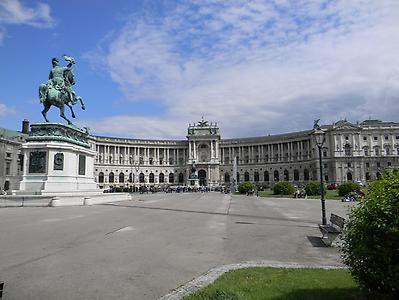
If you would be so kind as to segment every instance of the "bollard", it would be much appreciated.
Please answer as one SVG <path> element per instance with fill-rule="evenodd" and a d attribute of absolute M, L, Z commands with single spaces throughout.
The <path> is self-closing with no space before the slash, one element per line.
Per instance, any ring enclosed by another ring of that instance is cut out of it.
<path fill-rule="evenodd" d="M 93 203 L 92 204 L 92 199 L 89 197 L 84 197 L 83 205 L 88 206 L 92 205 Z"/>
<path fill-rule="evenodd" d="M 49 205 L 50 207 L 54 207 L 61 206 L 61 202 L 59 198 L 60 197 L 53 197 Z"/>

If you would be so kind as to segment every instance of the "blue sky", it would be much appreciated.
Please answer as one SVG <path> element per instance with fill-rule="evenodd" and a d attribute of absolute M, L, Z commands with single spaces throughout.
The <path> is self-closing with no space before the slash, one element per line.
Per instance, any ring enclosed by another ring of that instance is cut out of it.
<path fill-rule="evenodd" d="M 318 0 L 273 1 L 207 0 L 188 1 L 56 0 L 50 1 L 0 0 L 0 126 L 19 130 L 21 120 L 26 118 L 33 122 L 42 122 L 38 97 L 38 85 L 46 81 L 51 67 L 51 58 L 55 56 L 61 59 L 64 53 L 75 57 L 76 93 L 84 99 L 87 109 L 83 113 L 76 104 L 77 126 L 89 126 L 93 134 L 142 138 L 166 138 L 183 139 L 186 133 L 187 124 L 200 120 L 201 116 L 220 125 L 223 137 L 255 136 L 309 129 L 313 124 L 313 119 L 321 118 L 323 123 L 331 123 L 342 118 L 355 122 L 370 118 L 399 122 L 399 1 L 381 0 L 322 1 Z M 61 122 L 56 108 L 52 108 L 49 115 L 51 121 Z"/>

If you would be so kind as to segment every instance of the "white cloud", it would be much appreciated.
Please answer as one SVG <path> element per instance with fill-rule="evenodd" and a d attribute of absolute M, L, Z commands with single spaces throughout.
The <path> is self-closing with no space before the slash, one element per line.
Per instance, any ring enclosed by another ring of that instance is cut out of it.
<path fill-rule="evenodd" d="M 163 16 L 153 15 L 149 12 L 141 18 L 130 21 L 110 44 L 101 59 L 114 81 L 120 85 L 127 98 L 133 101 L 148 99 L 161 102 L 167 108 L 162 117 L 147 118 L 143 117 L 115 116 L 93 124 L 92 128 L 101 133 L 137 135 L 121 126 L 112 126 L 110 122 L 133 124 L 142 137 L 166 137 L 183 138 L 181 132 L 189 122 L 195 121 L 203 114 L 211 121 L 219 121 L 224 136 L 249 136 L 298 130 L 311 127 L 314 118 L 320 118 L 325 122 L 332 122 L 344 116 L 352 120 L 362 120 L 370 116 L 397 121 L 399 89 L 399 40 L 399 5 L 394 1 L 269 1 L 210 1 L 201 0 L 182 4 L 169 11 Z"/>
<path fill-rule="evenodd" d="M 0 103 L 0 116 L 6 116 L 11 114 L 15 114 L 15 112 L 14 108 L 6 106 L 5 104 Z"/>
<path fill-rule="evenodd" d="M 46 28 L 54 26 L 54 20 L 51 16 L 50 11 L 50 6 L 44 3 L 38 2 L 35 7 L 28 7 L 23 4 L 18 0 L 0 0 L 0 24 L 23 24 L 41 28 Z"/>

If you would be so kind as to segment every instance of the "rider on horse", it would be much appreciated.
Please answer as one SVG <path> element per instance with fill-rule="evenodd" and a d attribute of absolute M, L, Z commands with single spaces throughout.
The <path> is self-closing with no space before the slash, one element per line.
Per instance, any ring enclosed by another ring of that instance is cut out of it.
<path fill-rule="evenodd" d="M 75 114 L 71 106 L 80 101 L 83 111 L 85 108 L 82 98 L 77 96 L 71 87 L 75 84 L 72 67 L 75 62 L 74 58 L 66 55 L 64 55 L 64 59 L 69 63 L 66 67 L 61 67 L 57 58 L 52 58 L 52 63 L 53 67 L 49 75 L 49 81 L 45 84 L 41 84 L 39 88 L 39 98 L 44 107 L 42 114 L 47 123 L 49 122 L 46 115 L 51 106 L 54 105 L 60 109 L 60 116 L 68 122 L 68 124 L 72 124 L 70 120 L 64 115 L 64 106 L 68 106 L 71 111 L 72 117 L 75 118 Z"/>
<path fill-rule="evenodd" d="M 49 79 L 47 83 L 47 88 L 49 89 L 53 88 L 61 92 L 67 93 L 70 101 L 76 103 L 75 98 L 75 94 L 71 87 L 75 83 L 72 77 L 66 75 L 71 71 L 74 60 L 69 60 L 69 64 L 65 67 L 59 67 L 59 62 L 57 58 L 53 58 L 52 63 L 53 67 L 49 75 Z M 44 103 L 46 95 L 42 95 L 41 100 L 40 98 L 41 103 Z"/>

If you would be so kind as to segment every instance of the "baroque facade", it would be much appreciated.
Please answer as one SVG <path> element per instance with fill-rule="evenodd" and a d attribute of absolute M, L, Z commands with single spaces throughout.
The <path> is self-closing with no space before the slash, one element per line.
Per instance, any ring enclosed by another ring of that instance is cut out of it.
<path fill-rule="evenodd" d="M 4 128 L 0 128 L 0 190 L 7 191 L 19 189 L 19 183 L 22 179 L 23 167 L 23 161 L 24 159 L 21 150 L 22 145 L 25 141 L 27 135 L 26 133 L 9 130 Z M 29 123 L 25 120 L 24 121 L 25 130 L 29 127 Z"/>
<path fill-rule="evenodd" d="M 198 123 L 189 125 L 186 140 L 149 140 L 91 136 L 92 149 L 96 151 L 95 166 L 95 178 L 100 188 L 141 186 L 189 185 L 192 163 L 196 164 L 196 170 L 200 185 L 216 186 L 221 185 L 230 185 L 234 179 L 238 182 L 251 181 L 264 186 L 271 186 L 278 181 L 303 182 L 319 179 L 319 160 L 317 147 L 314 140 L 313 129 L 291 133 L 248 138 L 222 139 L 218 125 L 202 120 Z M 376 179 L 384 169 L 399 167 L 399 123 L 368 120 L 355 124 L 342 120 L 329 125 L 322 125 L 326 140 L 322 150 L 324 180 L 329 183 L 340 183 L 350 180 L 365 183 Z"/>

